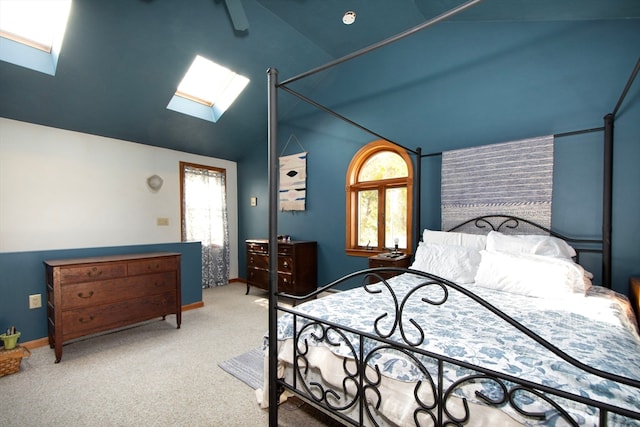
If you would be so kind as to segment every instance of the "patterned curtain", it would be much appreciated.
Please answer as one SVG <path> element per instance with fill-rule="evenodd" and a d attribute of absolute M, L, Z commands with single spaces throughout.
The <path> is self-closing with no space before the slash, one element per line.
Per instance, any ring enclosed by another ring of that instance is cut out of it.
<path fill-rule="evenodd" d="M 229 238 L 227 217 L 225 172 L 204 167 L 185 166 L 184 171 L 183 201 L 184 199 L 182 237 L 183 241 L 200 241 L 202 246 L 202 288 L 225 285 L 228 283 L 230 258 L 229 251 Z"/>

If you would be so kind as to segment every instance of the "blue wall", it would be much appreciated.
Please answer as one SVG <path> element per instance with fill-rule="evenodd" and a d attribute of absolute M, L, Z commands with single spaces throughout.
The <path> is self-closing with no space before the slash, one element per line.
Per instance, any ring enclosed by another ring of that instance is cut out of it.
<path fill-rule="evenodd" d="M 186 305 L 202 301 L 201 242 L 189 242 L 185 243 L 174 243 L 113 247 L 6 253 L 0 253 L 0 328 L 4 330 L 13 324 L 21 333 L 21 342 L 47 337 L 46 294 L 45 269 L 43 262 L 47 260 L 125 254 L 156 252 L 177 252 L 182 254 L 181 261 L 182 304 Z M 41 294 L 43 299 L 43 307 L 38 309 L 28 309 L 28 298 L 29 294 Z"/>
<path fill-rule="evenodd" d="M 410 148 L 421 147 L 426 153 L 600 127 L 605 114 L 611 113 L 639 56 L 640 22 L 635 20 L 595 22 L 445 23 L 328 71 L 325 81 L 332 83 L 316 93 L 302 93 L 396 142 Z M 307 211 L 279 213 L 279 234 L 290 234 L 295 239 L 318 240 L 319 283 L 326 283 L 352 270 L 366 267 L 367 259 L 345 256 L 345 173 L 352 156 L 365 143 L 377 139 L 326 114 L 311 112 L 305 105 L 279 111 L 279 154 L 292 132 L 308 152 Z M 640 81 L 636 81 L 616 119 L 614 158 L 613 288 L 626 294 L 629 275 L 640 274 L 640 222 L 637 214 L 640 210 Z M 586 237 L 601 236 L 602 212 L 602 132 L 556 139 L 553 210 L 553 228 L 564 235 Z M 239 164 L 240 200 L 258 194 L 260 204 L 254 208 L 240 205 L 241 239 L 267 236 L 267 150 L 259 151 Z M 440 228 L 440 158 L 423 159 L 421 227 Z M 288 103 L 290 96 L 280 91 L 281 104 Z M 285 155 L 301 150 L 290 143 Z M 244 275 L 245 261 L 241 251 L 240 276 Z M 289 76 L 285 70 L 279 70 L 282 81 Z M 371 87 L 380 88 L 372 96 Z"/>

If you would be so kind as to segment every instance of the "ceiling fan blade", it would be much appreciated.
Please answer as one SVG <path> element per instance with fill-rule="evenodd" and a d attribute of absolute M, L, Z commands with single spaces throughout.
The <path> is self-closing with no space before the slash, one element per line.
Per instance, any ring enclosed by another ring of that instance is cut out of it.
<path fill-rule="evenodd" d="M 241 0 L 225 0 L 226 6 L 232 22 L 234 29 L 238 31 L 245 31 L 249 29 L 249 25 Z"/>

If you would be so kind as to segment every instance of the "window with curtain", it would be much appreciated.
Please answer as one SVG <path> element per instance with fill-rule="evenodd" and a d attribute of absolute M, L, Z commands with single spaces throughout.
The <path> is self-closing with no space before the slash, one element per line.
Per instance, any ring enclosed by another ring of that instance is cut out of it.
<path fill-rule="evenodd" d="M 202 246 L 202 286 L 206 288 L 228 284 L 230 259 L 229 250 L 229 240 L 226 198 L 226 170 L 202 165 L 180 162 L 181 176 L 182 222 L 182 241 L 200 241 Z"/>

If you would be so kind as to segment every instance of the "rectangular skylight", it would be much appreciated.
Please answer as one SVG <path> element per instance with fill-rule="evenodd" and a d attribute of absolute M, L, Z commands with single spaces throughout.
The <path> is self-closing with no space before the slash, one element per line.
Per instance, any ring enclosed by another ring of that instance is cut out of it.
<path fill-rule="evenodd" d="M 0 59 L 21 66 L 54 75 L 71 6 L 71 0 L 0 0 Z"/>
<path fill-rule="evenodd" d="M 214 122 L 225 112 L 249 83 L 249 79 L 234 72 L 203 57 L 198 55 L 195 59 L 185 75 L 167 108 Z"/>

